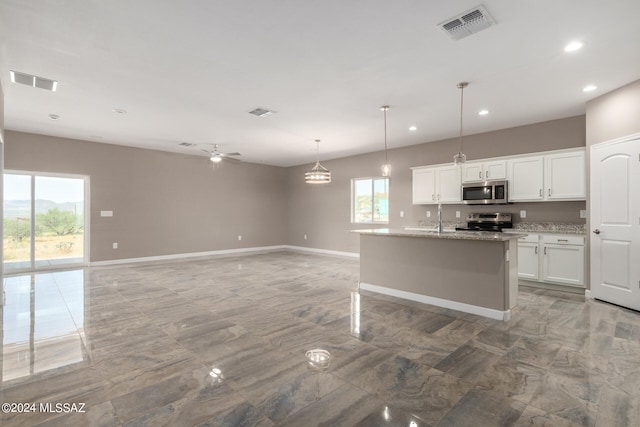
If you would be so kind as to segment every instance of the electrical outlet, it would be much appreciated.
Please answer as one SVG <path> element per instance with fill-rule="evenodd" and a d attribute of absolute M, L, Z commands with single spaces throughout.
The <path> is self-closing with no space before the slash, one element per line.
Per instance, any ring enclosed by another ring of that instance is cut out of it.
<path fill-rule="evenodd" d="M 587 218 L 587 211 L 585 210 L 580 210 L 580 218 Z"/>
<path fill-rule="evenodd" d="M 461 217 L 461 213 L 460 211 L 456 211 L 455 216 L 456 214 L 456 218 L 460 218 Z"/>
<path fill-rule="evenodd" d="M 114 250 L 115 249 L 118 249 L 118 244 L 117 242 L 113 242 L 112 246 Z"/>
<path fill-rule="evenodd" d="M 307 240 L 307 236 L 308 235 L 304 234 L 304 240 Z"/>
<path fill-rule="evenodd" d="M 520 218 L 526 218 L 526 210 L 520 210 Z"/>
<path fill-rule="evenodd" d="M 427 211 L 426 214 L 427 218 L 430 218 L 431 216 L 431 211 Z"/>
<path fill-rule="evenodd" d="M 240 235 L 238 235 L 238 241 L 241 241 L 242 240 L 242 236 Z"/>
<path fill-rule="evenodd" d="M 403 218 L 404 216 L 404 211 L 400 211 L 400 217 Z"/>

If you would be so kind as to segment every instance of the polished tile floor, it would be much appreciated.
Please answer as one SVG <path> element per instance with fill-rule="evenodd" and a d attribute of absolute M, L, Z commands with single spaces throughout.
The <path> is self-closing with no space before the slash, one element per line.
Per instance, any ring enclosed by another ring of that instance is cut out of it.
<path fill-rule="evenodd" d="M 354 260 L 287 252 L 234 257 L 125 265 L 6 277 L 4 283 L 0 403 L 12 403 L 9 413 L 0 414 L 1 426 L 148 426 L 405 426 L 638 426 L 640 422 L 640 313 L 566 293 L 522 287 L 517 308 L 508 323 L 357 291 L 358 262 Z M 321 369 L 309 365 L 304 353 L 318 348 L 330 351 L 330 366 Z"/>

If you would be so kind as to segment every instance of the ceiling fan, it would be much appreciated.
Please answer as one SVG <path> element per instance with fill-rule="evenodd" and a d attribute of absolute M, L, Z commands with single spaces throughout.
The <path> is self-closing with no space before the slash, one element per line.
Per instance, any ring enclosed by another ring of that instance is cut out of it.
<path fill-rule="evenodd" d="M 218 150 L 218 144 L 213 144 L 213 150 L 200 149 L 204 152 L 210 155 L 210 161 L 214 163 L 220 163 L 223 159 L 227 159 L 239 161 L 241 159 L 235 158 L 242 155 L 238 152 L 230 153 L 223 153 Z"/>

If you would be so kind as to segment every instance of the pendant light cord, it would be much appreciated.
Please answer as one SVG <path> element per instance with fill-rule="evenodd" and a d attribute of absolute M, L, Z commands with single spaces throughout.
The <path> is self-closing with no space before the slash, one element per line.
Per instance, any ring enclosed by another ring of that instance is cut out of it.
<path fill-rule="evenodd" d="M 463 108 L 464 88 L 465 88 L 467 84 L 465 83 L 461 83 L 460 82 L 459 87 L 461 89 L 461 93 L 460 114 L 460 137 L 459 135 L 460 143 L 460 152 L 463 153 Z"/>
<path fill-rule="evenodd" d="M 317 160 L 316 164 L 319 164 L 319 146 L 320 140 L 318 139 L 315 140 L 317 147 Z"/>
<path fill-rule="evenodd" d="M 383 109 L 384 115 L 384 132 L 385 152 L 385 164 L 388 164 L 387 147 L 387 113 L 388 107 L 384 107 Z"/>

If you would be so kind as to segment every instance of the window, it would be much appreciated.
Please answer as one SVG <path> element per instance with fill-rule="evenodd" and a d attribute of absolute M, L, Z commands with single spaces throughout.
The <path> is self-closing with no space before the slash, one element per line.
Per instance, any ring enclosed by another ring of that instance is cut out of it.
<path fill-rule="evenodd" d="M 389 219 L 389 178 L 359 178 L 352 180 L 352 223 L 388 223 Z"/>

